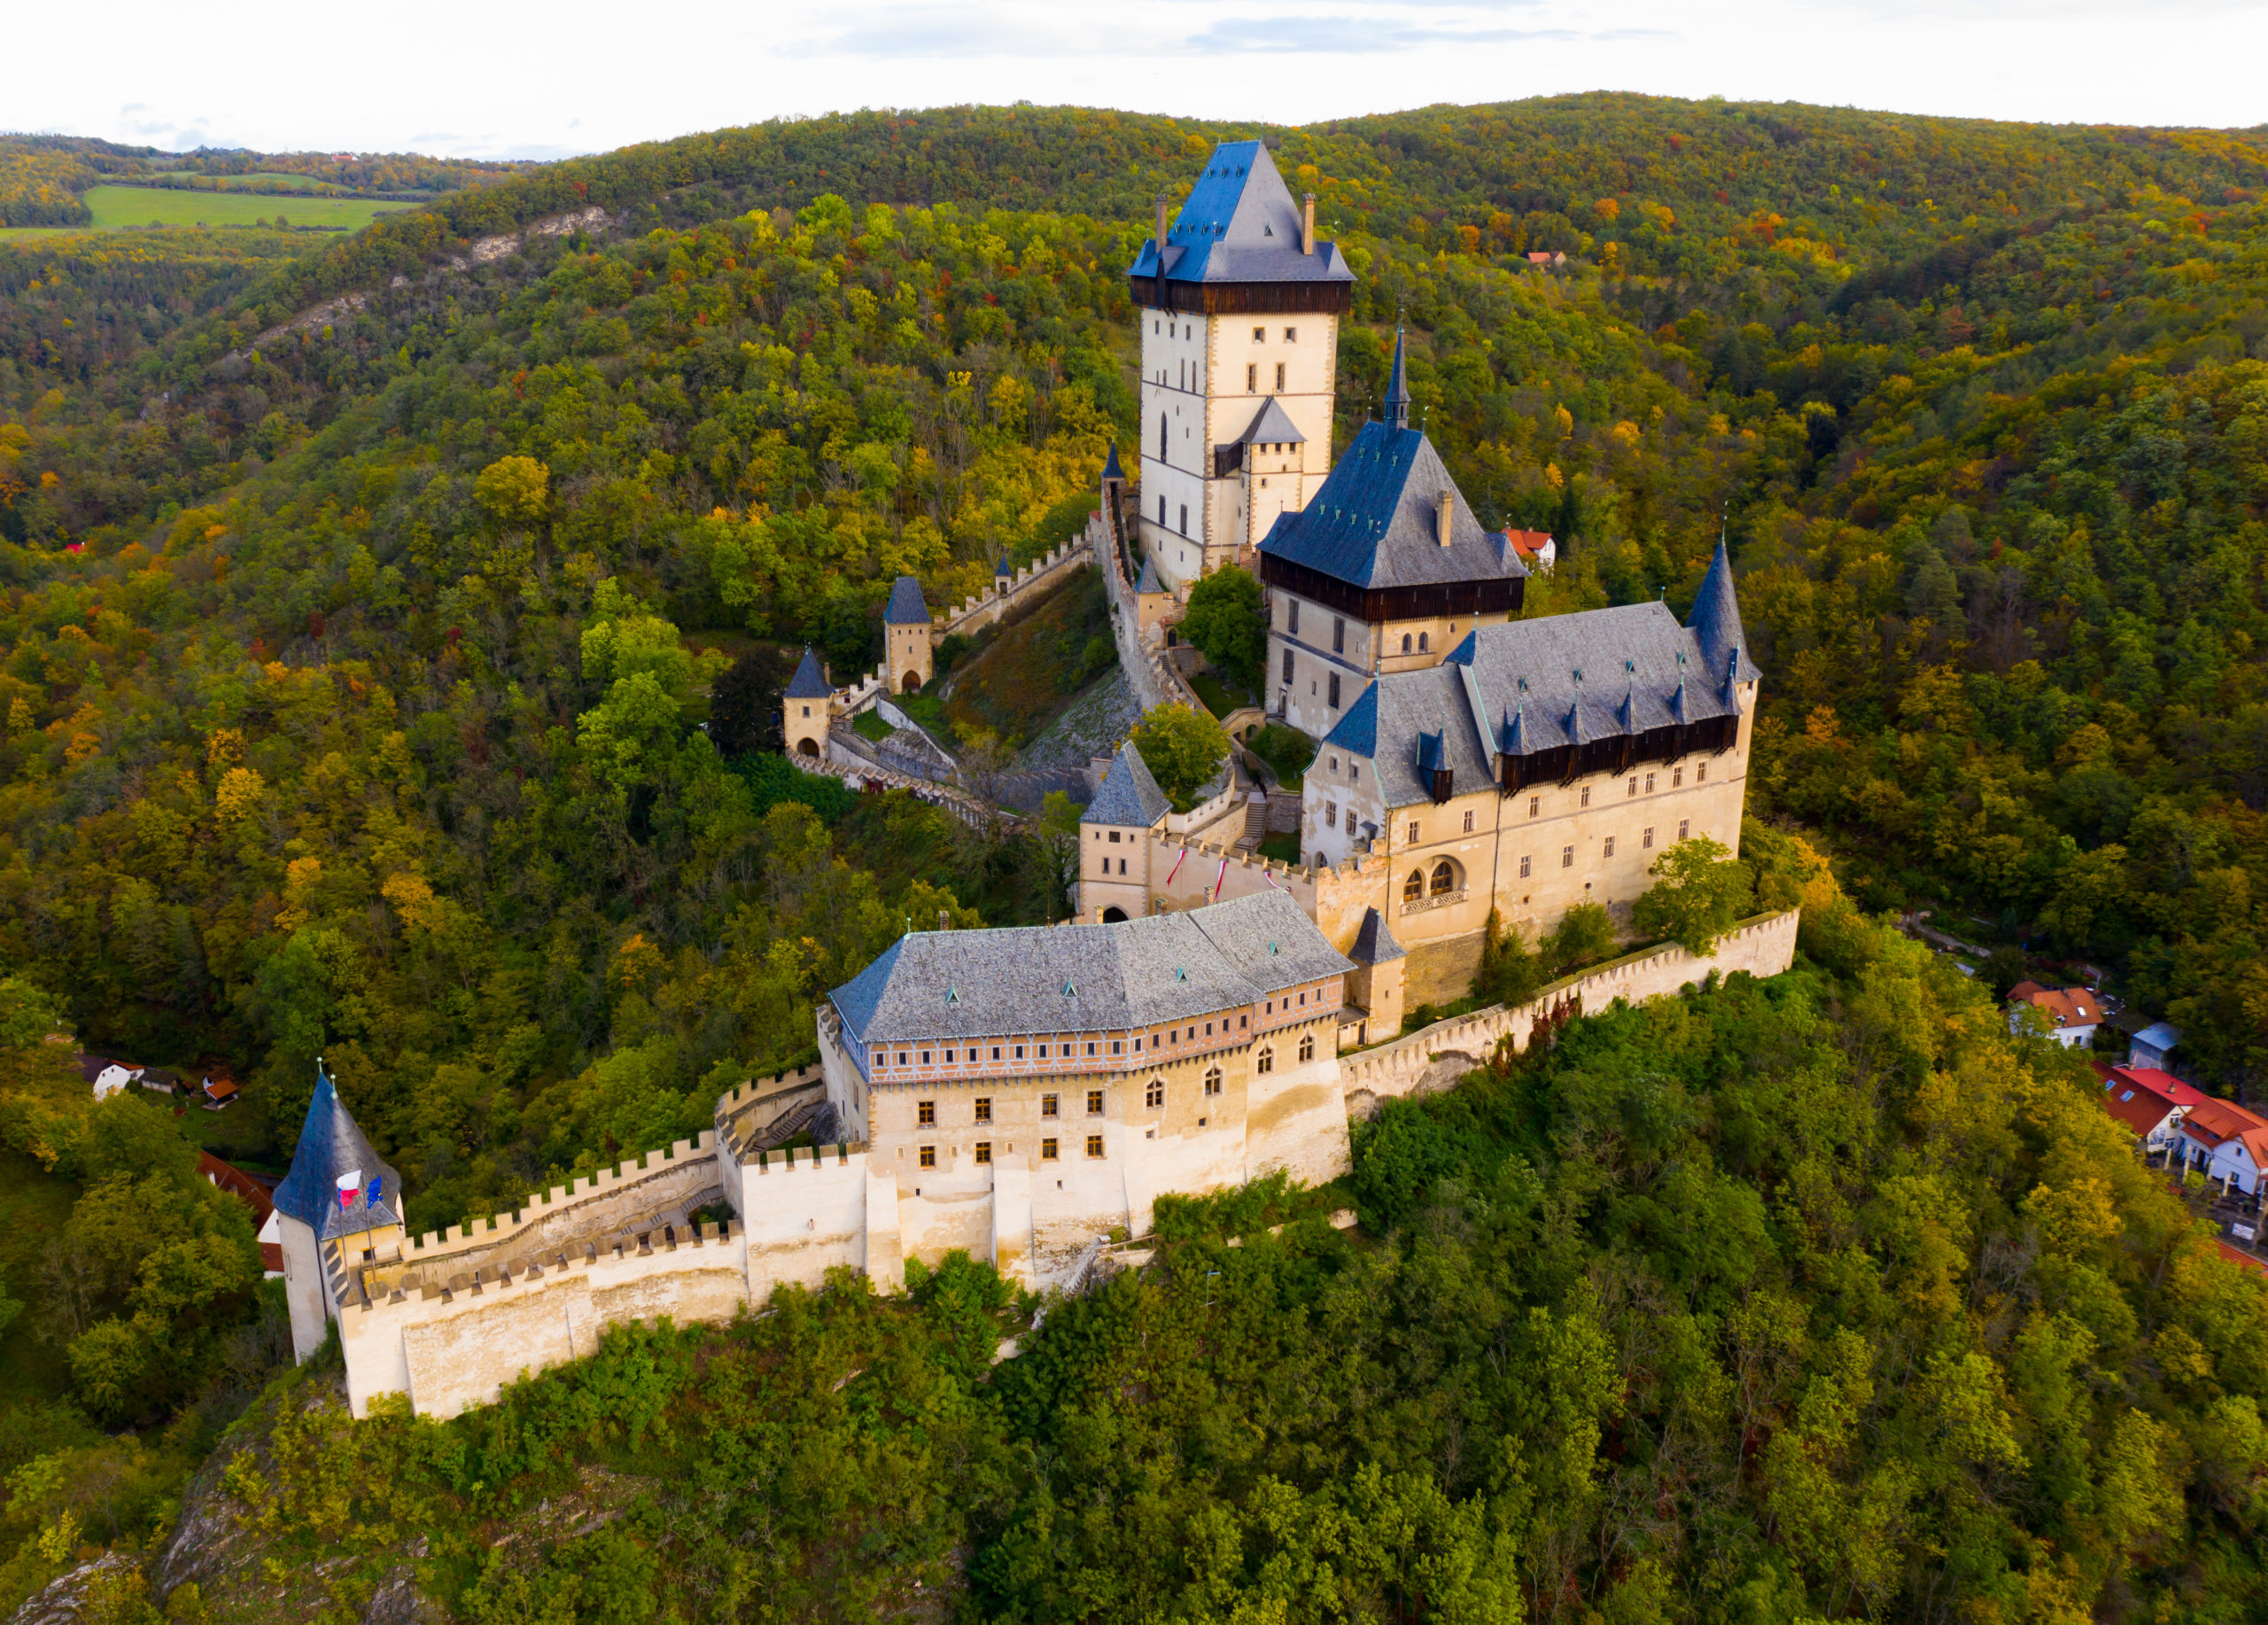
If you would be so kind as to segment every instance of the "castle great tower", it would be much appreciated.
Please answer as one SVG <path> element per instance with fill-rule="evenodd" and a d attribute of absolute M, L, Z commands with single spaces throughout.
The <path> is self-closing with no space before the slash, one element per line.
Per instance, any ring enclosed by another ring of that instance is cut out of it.
<path fill-rule="evenodd" d="M 1354 276 L 1335 245 L 1316 239 L 1313 194 L 1295 204 L 1263 143 L 1248 141 L 1220 144 L 1176 218 L 1159 198 L 1156 237 L 1146 243 L 1129 275 L 1143 335 L 1140 544 L 1163 579 L 1177 592 L 1209 568 L 1249 555 L 1281 513 L 1301 509 L 1331 470 L 1337 329 L 1350 308 Z"/>

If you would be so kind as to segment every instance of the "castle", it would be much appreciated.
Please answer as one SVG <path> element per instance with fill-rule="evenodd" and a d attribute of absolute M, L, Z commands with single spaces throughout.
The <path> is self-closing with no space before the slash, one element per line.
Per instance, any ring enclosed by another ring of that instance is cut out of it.
<path fill-rule="evenodd" d="M 322 1076 L 276 1207 L 296 1351 L 306 1359 L 338 1323 L 353 1411 L 393 1392 L 431 1416 L 491 1401 L 514 1376 L 589 1352 L 606 1326 L 634 1318 L 724 1320 L 785 1283 L 816 1287 L 837 1267 L 897 1288 L 906 1263 L 962 1248 L 1034 1289 L 1080 1279 L 1107 1234 L 1142 1235 L 1159 1194 L 1205 1193 L 1280 1170 L 1316 1182 L 1346 1170 L 1348 1121 L 1391 1097 L 1445 1085 L 1505 1040 L 1518 1046 L 1569 1007 L 1660 996 L 1718 972 L 1777 973 L 1793 956 L 1794 914 L 1745 921 L 1705 960 L 1672 945 L 1599 966 L 1517 1009 L 1490 1008 L 1401 1038 L 1405 1007 L 1466 991 L 1490 915 L 1540 931 L 1584 901 L 1627 909 L 1659 851 L 1698 833 L 1736 849 L 1757 684 L 1722 545 L 1684 624 L 1659 603 L 1518 621 L 1533 539 L 1481 526 L 1410 412 L 1404 354 L 1398 341 L 1385 410 L 1331 463 L 1336 334 L 1354 277 L 1255 143 L 1223 144 L 1176 222 L 1165 217 L 1130 273 L 1143 330 L 1145 439 L 1138 497 L 1112 455 L 1089 533 L 938 620 L 910 577 L 893 586 L 882 668 L 838 690 L 808 650 L 781 698 L 786 748 L 824 764 L 844 717 L 928 682 L 939 636 L 994 619 L 1091 558 L 1104 569 L 1122 658 L 1140 690 L 1177 680 L 1159 650 L 1192 582 L 1224 562 L 1257 563 L 1267 601 L 1270 714 L 1319 740 L 1297 802 L 1301 862 L 1262 862 L 1232 844 L 1255 805 L 1232 787 L 1177 814 L 1130 743 L 1115 755 L 1082 821 L 1074 924 L 906 934 L 819 1008 L 817 1064 L 719 1097 L 712 1129 L 441 1233 L 409 1234 L 399 1183 Z"/>

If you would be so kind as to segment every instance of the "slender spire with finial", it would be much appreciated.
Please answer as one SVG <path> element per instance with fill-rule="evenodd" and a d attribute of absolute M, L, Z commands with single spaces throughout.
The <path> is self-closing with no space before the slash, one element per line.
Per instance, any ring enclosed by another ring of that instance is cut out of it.
<path fill-rule="evenodd" d="M 1407 430 L 1410 402 L 1407 383 L 1403 330 L 1398 320 L 1396 343 L 1386 402 L 1386 422 L 1392 428 Z"/>

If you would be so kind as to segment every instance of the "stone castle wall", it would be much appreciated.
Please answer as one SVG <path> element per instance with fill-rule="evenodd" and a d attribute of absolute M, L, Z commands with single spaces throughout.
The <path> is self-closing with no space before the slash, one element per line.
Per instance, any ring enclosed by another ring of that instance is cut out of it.
<path fill-rule="evenodd" d="M 1348 1111 L 1355 1116 L 1369 1116 L 1382 1100 L 1423 1094 L 1449 1085 L 1489 1057 L 1499 1042 L 1510 1037 L 1516 1049 L 1526 1048 L 1537 1020 L 1573 1002 L 1595 1014 L 1619 999 L 1635 1004 L 1703 982 L 1713 970 L 1723 976 L 1742 970 L 1763 977 L 1784 972 L 1793 962 L 1798 914 L 1797 910 L 1744 921 L 1705 959 L 1673 944 L 1643 951 L 1552 984 L 1528 1003 L 1511 1007 L 1497 1005 L 1433 1024 L 1402 1038 L 1341 1058 L 1340 1064 Z"/>
<path fill-rule="evenodd" d="M 420 1415 L 444 1416 L 497 1399 L 504 1382 L 593 1351 L 607 1326 L 640 1318 L 722 1323 L 784 1285 L 818 1289 L 835 1268 L 863 1271 L 885 1291 L 903 1285 L 905 1261 L 960 1248 L 1034 1287 L 1063 1284 L 1106 1230 L 1147 1231 L 1158 1195 L 1214 1189 L 1279 1170 L 1316 1184 L 1348 1170 L 1349 1120 L 1375 1113 L 1380 1101 L 1447 1088 L 1507 1039 L 1525 1048 L 1539 1021 L 1578 1001 L 1588 1011 L 1671 994 L 1716 972 L 1775 976 L 1792 963 L 1798 916 L 1792 912 L 1746 920 L 1705 959 L 1673 945 L 1642 951 L 1552 986 L 1518 1007 L 1491 1007 L 1370 1049 L 1338 1055 L 1325 1045 L 1314 1061 L 1247 1079 L 1241 1130 L 1133 1140 L 1107 1161 L 1037 1164 L 1014 1155 L 963 1177 L 924 1179 L 855 1143 L 788 1152 L 737 1151 L 754 1125 L 784 1101 L 809 1100 L 826 1075 L 816 1067 L 733 1091 L 718 1102 L 724 1139 L 707 1133 L 530 1199 L 519 1213 L 418 1239 L 396 1266 L 364 1267 L 377 1290 L 340 1314 L 350 1400 L 358 1416 L 378 1394 L 403 1392 Z M 1352 864 L 1301 878 L 1320 911 L 1359 920 L 1355 902 L 1375 881 Z M 738 1220 L 687 1226 L 680 1217 L 691 1204 L 721 1196 Z M 1259 866 L 1231 864 L 1231 873 L 1251 876 Z"/>

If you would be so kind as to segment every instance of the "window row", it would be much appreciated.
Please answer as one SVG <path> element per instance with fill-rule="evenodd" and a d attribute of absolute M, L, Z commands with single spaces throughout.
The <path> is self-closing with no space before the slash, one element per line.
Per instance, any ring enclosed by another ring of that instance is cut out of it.
<path fill-rule="evenodd" d="M 1100 1160 L 1105 1157 L 1105 1137 L 1100 1134 L 1090 1134 L 1084 1139 L 1085 1155 L 1089 1159 Z M 1046 1137 L 1040 1141 L 1040 1161 L 1051 1162 L 1060 1160 L 1060 1142 L 1057 1138 Z M 917 1149 L 917 1164 L 921 1169 L 933 1170 L 937 1166 L 936 1147 L 933 1145 L 921 1145 Z M 990 1165 L 993 1161 L 991 1142 L 980 1140 L 973 1146 L 974 1162 L 980 1165 Z"/>

